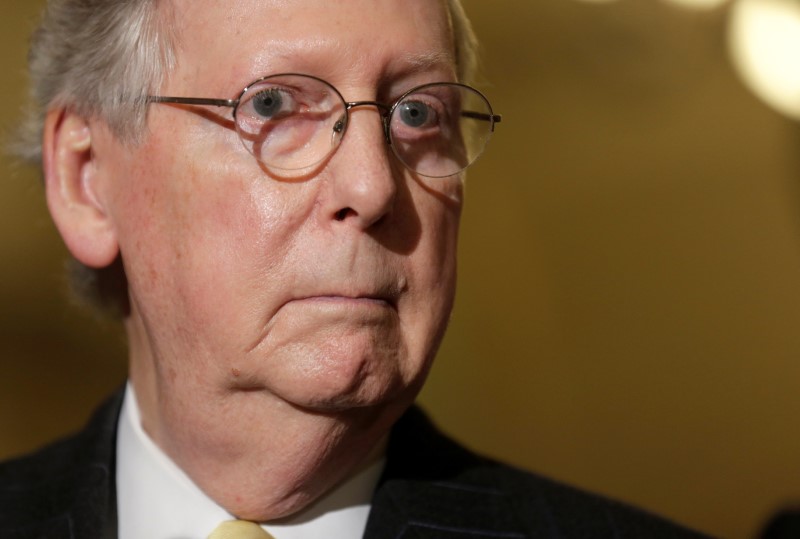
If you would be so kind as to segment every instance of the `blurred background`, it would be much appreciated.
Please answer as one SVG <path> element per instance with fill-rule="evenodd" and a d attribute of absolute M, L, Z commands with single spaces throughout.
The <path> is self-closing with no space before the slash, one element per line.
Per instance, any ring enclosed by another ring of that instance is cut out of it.
<path fill-rule="evenodd" d="M 487 154 L 469 175 L 461 244 L 459 294 L 450 329 L 421 401 L 445 430 L 478 450 L 579 486 L 629 501 L 709 533 L 730 538 L 752 538 L 773 511 L 800 500 L 800 257 L 800 3 L 796 0 L 463 0 L 483 43 L 483 73 L 479 85 L 504 117 Z M 124 382 L 126 348 L 118 327 L 98 321 L 69 302 L 63 275 L 65 252 L 48 217 L 37 172 L 1 156 L 0 173 L 0 458 L 22 453 L 80 426 L 100 399 Z M 0 129 L 9 132 L 24 101 L 26 43 L 43 1 L 4 0 L 0 25 Z"/>

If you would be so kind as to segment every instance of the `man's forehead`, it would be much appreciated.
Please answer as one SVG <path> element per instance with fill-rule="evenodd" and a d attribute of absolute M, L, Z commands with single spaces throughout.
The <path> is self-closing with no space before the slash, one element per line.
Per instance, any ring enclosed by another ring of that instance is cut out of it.
<path fill-rule="evenodd" d="M 393 16 L 381 19 L 382 26 L 387 32 L 400 23 L 414 17 L 414 3 L 436 9 L 442 13 L 450 13 L 450 2 L 446 0 L 163 0 L 158 3 L 162 16 L 173 19 L 169 21 L 178 29 L 190 26 L 209 29 L 213 32 L 221 27 L 228 26 L 239 27 L 251 22 L 257 13 L 269 13 L 267 24 L 271 27 L 280 27 L 298 20 L 309 21 L 324 13 L 326 25 L 333 30 L 339 25 L 346 25 L 348 32 L 358 33 L 361 29 L 356 22 L 363 16 L 382 7 L 384 12 L 391 11 Z M 434 29 L 423 25 L 419 31 Z M 359 9 L 365 6 L 372 6 L 372 10 Z M 332 21 L 331 14 L 337 18 Z"/>
<path fill-rule="evenodd" d="M 383 49 L 392 55 L 395 62 L 417 70 L 451 69 L 455 64 L 455 51 L 447 0 L 170 0 L 171 6 L 165 14 L 174 18 L 174 37 L 178 55 L 185 55 L 188 62 L 223 69 L 226 64 L 250 64 L 254 74 L 263 75 L 274 63 L 299 61 L 311 64 L 340 60 L 347 63 L 366 62 L 370 56 Z M 302 69 L 301 65 L 292 68 Z"/>

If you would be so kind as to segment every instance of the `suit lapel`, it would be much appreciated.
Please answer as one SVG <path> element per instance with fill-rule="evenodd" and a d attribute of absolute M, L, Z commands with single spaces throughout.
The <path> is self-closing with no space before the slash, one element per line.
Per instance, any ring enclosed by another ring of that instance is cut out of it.
<path fill-rule="evenodd" d="M 429 484 L 420 481 L 390 480 L 382 485 L 375 496 L 369 522 L 364 539 L 523 539 L 527 537 L 511 508 L 514 504 L 505 494 L 452 482 L 433 483 Z"/>
<path fill-rule="evenodd" d="M 390 440 L 386 470 L 372 501 L 372 508 L 363 539 L 523 539 L 527 536 L 515 513 L 513 500 L 504 492 L 481 480 L 481 469 L 492 465 L 487 461 L 472 454 L 439 433 L 418 409 L 411 409 L 394 427 Z"/>

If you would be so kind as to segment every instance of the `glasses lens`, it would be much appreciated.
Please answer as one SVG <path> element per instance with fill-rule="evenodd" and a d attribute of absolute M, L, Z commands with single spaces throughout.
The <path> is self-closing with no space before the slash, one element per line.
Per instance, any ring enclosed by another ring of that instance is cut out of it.
<path fill-rule="evenodd" d="M 328 83 L 310 76 L 298 75 L 280 75 L 265 78 L 250 85 L 242 94 L 235 112 L 237 131 L 247 150 L 269 168 L 284 171 L 297 171 L 316 165 L 333 151 L 341 139 L 346 110 L 345 104 L 339 93 Z"/>
<path fill-rule="evenodd" d="M 409 168 L 422 176 L 435 177 L 445 177 L 459 173 L 475 161 L 485 148 L 493 129 L 493 119 L 491 106 L 483 95 L 469 87 L 453 83 L 436 83 L 414 89 L 399 100 L 392 110 L 390 126 L 390 134 L 393 148 L 398 158 Z"/>

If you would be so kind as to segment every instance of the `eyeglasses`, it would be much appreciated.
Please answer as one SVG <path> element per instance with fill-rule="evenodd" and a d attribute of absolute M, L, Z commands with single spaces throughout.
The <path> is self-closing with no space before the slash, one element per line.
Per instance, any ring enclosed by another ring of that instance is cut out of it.
<path fill-rule="evenodd" d="M 401 163 L 410 170 L 422 176 L 437 178 L 455 175 L 470 166 L 484 150 L 501 116 L 494 114 L 486 97 L 478 91 L 463 84 L 446 82 L 425 84 L 411 89 L 390 104 L 373 101 L 347 102 L 336 88 L 327 82 L 314 76 L 299 74 L 279 74 L 262 78 L 248 85 L 236 99 L 226 99 L 150 96 L 147 102 L 231 107 L 237 132 L 246 149 L 267 168 L 285 174 L 301 174 L 328 158 L 341 143 L 348 126 L 351 110 L 358 107 L 375 106 L 381 114 L 385 140 Z"/>

